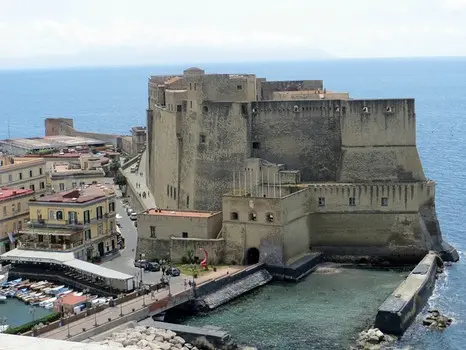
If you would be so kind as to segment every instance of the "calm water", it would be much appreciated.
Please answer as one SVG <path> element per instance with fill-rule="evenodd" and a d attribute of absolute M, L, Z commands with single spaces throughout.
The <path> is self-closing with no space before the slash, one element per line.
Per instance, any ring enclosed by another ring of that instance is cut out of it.
<path fill-rule="evenodd" d="M 181 322 L 190 325 L 217 325 L 230 332 L 234 340 L 240 343 L 257 346 L 261 350 L 347 349 L 358 332 L 374 319 L 376 309 L 404 278 L 408 273 L 353 269 L 336 269 L 333 274 L 315 272 L 298 284 L 282 283 L 273 283 L 203 316 L 192 317 Z"/>
<path fill-rule="evenodd" d="M 250 72 L 270 79 L 324 79 L 327 89 L 349 91 L 354 98 L 401 97 L 416 97 L 418 147 L 427 176 L 437 181 L 437 210 L 445 237 L 462 252 L 466 249 L 466 237 L 462 218 L 466 205 L 466 162 L 463 157 L 466 152 L 466 59 L 420 59 L 394 60 L 339 60 L 322 62 L 263 63 L 213 65 L 193 63 L 202 67 L 208 72 Z M 22 71 L 0 72 L 0 138 L 8 137 L 8 123 L 11 137 L 43 136 L 43 117 L 73 116 L 78 129 L 119 133 L 127 133 L 130 127 L 136 124 L 144 125 L 147 96 L 147 79 L 150 74 L 176 73 L 187 67 L 161 66 L 114 69 L 78 69 L 47 71 Z M 415 349 L 463 349 L 466 336 L 466 327 L 463 323 L 466 318 L 466 268 L 465 255 L 461 253 L 462 261 L 448 269 L 448 276 L 439 283 L 438 296 L 431 301 L 433 305 L 454 316 L 458 322 L 443 333 L 430 332 L 415 325 L 403 339 L 403 344 L 408 344 Z M 280 328 L 281 334 L 300 337 L 299 329 L 289 330 L 290 322 L 285 322 Z M 287 293 L 276 293 L 276 299 L 285 305 L 295 297 Z M 292 317 L 303 323 L 312 315 L 297 312 Z M 258 321 L 254 326 L 265 329 L 276 326 Z M 247 331 L 244 337 L 254 337 L 254 333 Z M 225 312 L 234 312 L 234 308 L 224 308 Z M 281 288 L 278 286 L 266 287 L 264 294 L 271 288 Z M 278 309 L 275 313 L 278 320 L 281 316 Z M 261 300 L 260 292 L 257 296 L 257 303 Z M 293 288 L 305 288 L 298 285 Z"/>
<path fill-rule="evenodd" d="M 31 321 L 33 321 L 33 316 L 35 320 L 48 315 L 52 313 L 52 310 L 48 310 L 44 308 L 38 306 L 32 307 L 14 298 L 10 298 L 4 303 L 0 304 L 0 324 L 5 323 L 11 326 L 11 327 L 15 327 Z"/>

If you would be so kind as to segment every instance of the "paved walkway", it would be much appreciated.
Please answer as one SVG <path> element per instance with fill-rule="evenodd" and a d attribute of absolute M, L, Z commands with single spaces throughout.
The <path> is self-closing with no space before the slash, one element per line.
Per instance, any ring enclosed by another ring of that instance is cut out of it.
<path fill-rule="evenodd" d="M 153 295 L 149 294 L 129 301 L 115 307 L 110 307 L 93 315 L 88 316 L 82 319 L 51 331 L 40 335 L 40 338 L 51 338 L 61 340 L 65 340 L 72 336 L 82 333 L 84 328 L 87 330 L 94 328 L 95 324 L 100 325 L 107 323 L 109 318 L 113 320 L 118 319 L 122 313 L 124 316 L 132 313 L 132 308 L 136 311 L 141 310 L 151 303 L 169 296 L 168 288 L 161 291 Z M 244 267 L 226 267 L 195 279 L 198 286 L 210 280 L 225 276 L 241 270 Z M 185 287 L 184 289 L 176 288 L 176 290 L 171 290 L 174 296 L 183 292 L 190 287 Z"/>
<path fill-rule="evenodd" d="M 130 167 L 124 170 L 123 171 L 125 178 L 126 176 L 128 186 L 130 186 L 133 192 L 139 195 L 140 194 L 139 200 L 143 205 L 145 209 L 154 208 L 156 207 L 155 200 L 149 189 L 146 185 L 145 171 L 146 169 L 146 151 L 144 151 L 141 156 L 141 159 L 139 167 L 136 173 L 130 173 Z M 146 198 L 144 198 L 143 193 L 146 193 Z"/>

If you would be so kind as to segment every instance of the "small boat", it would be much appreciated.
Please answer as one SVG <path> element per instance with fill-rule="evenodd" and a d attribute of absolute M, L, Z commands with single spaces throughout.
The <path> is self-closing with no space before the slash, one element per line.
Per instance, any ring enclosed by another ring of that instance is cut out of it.
<path fill-rule="evenodd" d="M 83 294 L 83 292 L 74 292 L 73 295 L 78 296 L 82 296 Z"/>
<path fill-rule="evenodd" d="M 44 307 L 48 304 L 54 304 L 52 303 L 58 299 L 55 297 L 52 298 L 49 298 L 45 300 L 40 302 L 39 305 L 39 306 Z"/>
<path fill-rule="evenodd" d="M 5 303 L 7 299 L 7 297 L 2 295 L 0 295 L 0 303 Z"/>
<path fill-rule="evenodd" d="M 8 275 L 2 274 L 0 274 L 0 285 L 4 286 L 2 285 L 7 282 L 8 278 Z"/>

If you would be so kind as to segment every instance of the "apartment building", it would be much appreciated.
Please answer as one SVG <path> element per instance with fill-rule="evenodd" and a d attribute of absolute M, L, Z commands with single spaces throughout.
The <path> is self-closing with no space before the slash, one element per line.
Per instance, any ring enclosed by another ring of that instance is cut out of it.
<path fill-rule="evenodd" d="M 45 160 L 41 158 L 27 158 L 3 156 L 0 159 L 0 187 L 2 186 L 10 188 L 21 189 L 29 189 L 36 192 L 35 193 L 39 196 L 46 194 L 46 181 Z"/>
<path fill-rule="evenodd" d="M 18 234 L 27 223 L 29 219 L 29 202 L 34 196 L 34 191 L 27 189 L 16 189 L 0 188 L 0 255 L 15 247 L 15 245 Z"/>
<path fill-rule="evenodd" d="M 116 196 L 114 190 L 103 185 L 87 185 L 82 188 L 57 193 L 39 198 L 30 202 L 30 221 L 27 228 L 20 230 L 21 236 L 19 243 L 20 249 L 27 249 L 53 251 L 64 251 L 73 252 L 76 258 L 88 261 L 102 256 L 118 249 L 118 234 L 115 219 L 115 204 Z"/>

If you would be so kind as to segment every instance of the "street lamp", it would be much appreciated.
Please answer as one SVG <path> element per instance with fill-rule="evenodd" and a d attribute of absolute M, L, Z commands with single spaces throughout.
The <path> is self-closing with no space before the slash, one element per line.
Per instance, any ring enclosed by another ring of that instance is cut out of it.
<path fill-rule="evenodd" d="M 140 255 L 140 288 L 143 288 L 141 287 L 143 284 L 143 268 L 142 261 L 145 256 L 144 252 L 143 254 L 142 252 Z"/>

